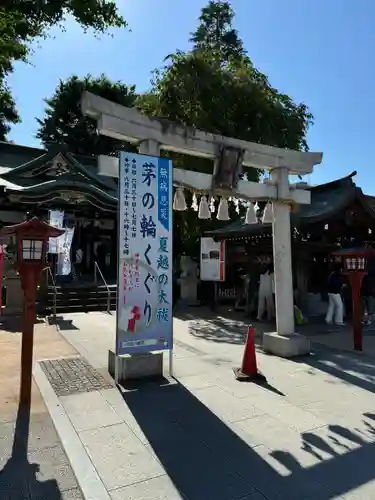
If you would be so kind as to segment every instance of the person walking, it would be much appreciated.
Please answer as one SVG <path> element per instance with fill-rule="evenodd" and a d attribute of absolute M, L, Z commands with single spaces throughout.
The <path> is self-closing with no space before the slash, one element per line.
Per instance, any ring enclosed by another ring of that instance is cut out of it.
<path fill-rule="evenodd" d="M 258 309 L 257 320 L 262 322 L 265 309 L 267 312 L 267 317 L 268 321 L 272 321 L 273 315 L 273 304 L 272 281 L 272 275 L 269 267 L 261 274 L 260 279 L 258 297 Z"/>
<path fill-rule="evenodd" d="M 336 265 L 330 274 L 328 278 L 328 307 L 325 320 L 327 324 L 332 324 L 332 320 L 337 325 L 344 326 L 343 318 L 344 310 L 343 303 L 341 295 L 341 291 L 343 284 L 343 279 L 340 265 Z"/>

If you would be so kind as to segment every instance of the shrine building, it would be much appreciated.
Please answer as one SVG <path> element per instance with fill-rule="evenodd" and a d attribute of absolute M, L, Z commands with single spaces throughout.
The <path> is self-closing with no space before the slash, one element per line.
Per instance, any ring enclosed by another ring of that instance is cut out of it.
<path fill-rule="evenodd" d="M 354 172 L 344 178 L 310 188 L 311 194 L 311 205 L 299 205 L 292 208 L 291 219 L 293 278 L 294 287 L 303 296 L 302 303 L 308 311 L 308 301 L 314 300 L 325 291 L 331 258 L 330 254 L 337 249 L 367 245 L 375 246 L 375 196 L 366 195 L 355 183 L 353 179 L 357 172 Z M 226 282 L 219 284 L 217 300 L 233 300 L 235 295 L 235 277 L 239 268 L 250 275 L 256 275 L 263 263 L 272 263 L 272 225 L 259 222 L 258 224 L 245 224 L 243 218 L 228 224 L 222 228 L 204 233 L 216 240 L 226 240 Z"/>

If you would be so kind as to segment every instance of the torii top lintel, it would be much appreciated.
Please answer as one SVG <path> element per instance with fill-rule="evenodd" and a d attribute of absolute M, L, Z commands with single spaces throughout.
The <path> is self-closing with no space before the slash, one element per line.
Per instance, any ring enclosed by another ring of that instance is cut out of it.
<path fill-rule="evenodd" d="M 289 173 L 306 174 L 311 173 L 315 165 L 320 164 L 322 160 L 322 153 L 301 152 L 268 146 L 213 134 L 187 127 L 182 126 L 168 120 L 148 117 L 135 109 L 122 106 L 88 92 L 84 92 L 81 103 L 82 113 L 97 120 L 99 134 L 104 135 L 132 143 L 136 143 L 145 140 L 157 141 L 162 149 L 195 156 L 214 158 L 218 155 L 220 146 L 234 147 L 244 151 L 244 157 L 243 164 L 248 167 L 272 170 L 283 167 L 288 169 Z"/>

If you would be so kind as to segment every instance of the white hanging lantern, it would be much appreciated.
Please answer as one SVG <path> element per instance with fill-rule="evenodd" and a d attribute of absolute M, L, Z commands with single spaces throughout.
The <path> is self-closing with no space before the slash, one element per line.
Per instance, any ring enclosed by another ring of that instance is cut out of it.
<path fill-rule="evenodd" d="M 204 195 L 202 196 L 201 197 L 199 206 L 198 217 L 200 219 L 211 219 L 211 214 L 207 200 L 206 196 Z"/>
<path fill-rule="evenodd" d="M 229 211 L 227 199 L 222 197 L 220 200 L 220 201 L 217 214 L 217 219 L 219 220 L 226 221 L 230 220 L 229 213 Z"/>
<path fill-rule="evenodd" d="M 177 211 L 185 211 L 187 208 L 183 190 L 183 188 L 179 187 L 178 187 L 175 192 L 173 203 L 173 209 Z"/>
<path fill-rule="evenodd" d="M 240 207 L 239 200 L 238 198 L 234 198 L 233 200 L 235 207 L 236 214 L 237 212 L 239 215 L 240 211 Z"/>
<path fill-rule="evenodd" d="M 256 213 L 255 208 L 252 202 L 249 202 L 248 205 L 246 214 L 245 219 L 245 224 L 257 224 L 258 222 L 257 216 Z"/>
<path fill-rule="evenodd" d="M 197 197 L 195 193 L 194 192 L 192 199 L 192 203 L 191 207 L 194 211 L 198 211 L 198 206 Z"/>
<path fill-rule="evenodd" d="M 209 206 L 211 213 L 214 213 L 215 211 L 215 201 L 214 197 L 211 197 L 210 202 L 210 206 Z"/>
<path fill-rule="evenodd" d="M 262 219 L 262 223 L 266 224 L 268 223 L 272 223 L 273 221 L 273 212 L 272 203 L 270 202 L 268 202 L 265 207 Z"/>

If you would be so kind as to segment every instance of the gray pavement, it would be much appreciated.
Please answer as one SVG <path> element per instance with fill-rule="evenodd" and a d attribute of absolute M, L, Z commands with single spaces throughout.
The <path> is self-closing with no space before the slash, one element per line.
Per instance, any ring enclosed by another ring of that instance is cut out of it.
<path fill-rule="evenodd" d="M 0 500 L 84 500 L 78 487 L 77 482 L 65 452 L 57 435 L 50 416 L 46 413 L 30 415 L 21 411 L 18 415 L 17 421 L 4 422 L 0 423 Z"/>
<path fill-rule="evenodd" d="M 33 384 L 31 406 L 27 409 L 19 407 L 20 365 L 21 336 L 18 318 L 3 318 L 0 333 L 0 350 L 1 354 L 0 373 L 0 500 L 83 500 L 76 478 L 55 428 L 51 417 L 35 384 Z M 51 356 L 69 356 L 76 352 L 53 328 L 40 324 L 35 324 L 34 349 L 34 360 L 42 360 L 47 352 Z"/>
<path fill-rule="evenodd" d="M 144 384 L 126 389 L 90 387 L 86 392 L 56 396 L 42 369 L 36 370 L 35 376 L 86 498 L 94 500 L 262 500 L 284 500 L 375 499 L 375 472 L 373 466 L 375 455 L 375 357 L 355 354 L 318 345 L 312 356 L 297 361 L 285 360 L 258 352 L 258 365 L 269 381 L 267 386 L 236 382 L 231 368 L 241 365 L 246 324 L 223 317 L 210 321 L 208 316 L 198 320 L 183 317 L 174 321 L 175 348 L 174 353 L 175 379 L 166 379 L 163 383 Z M 114 347 L 115 317 L 104 313 L 67 315 L 60 325 L 61 333 L 99 373 L 105 373 L 109 349 Z"/>

